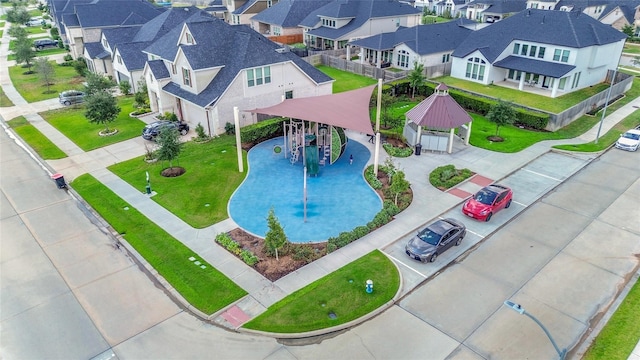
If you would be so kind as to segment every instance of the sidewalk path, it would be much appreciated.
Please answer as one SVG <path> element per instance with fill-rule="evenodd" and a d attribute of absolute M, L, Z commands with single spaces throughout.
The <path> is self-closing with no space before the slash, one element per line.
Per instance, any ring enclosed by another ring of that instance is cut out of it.
<path fill-rule="evenodd" d="M 394 221 L 354 243 L 330 254 L 272 283 L 221 247 L 214 245 L 214 237 L 221 232 L 225 232 L 237 227 L 231 218 L 203 229 L 195 229 L 158 204 L 145 194 L 143 189 L 136 189 L 106 169 L 110 165 L 143 155 L 145 151 L 145 141 L 139 137 L 88 152 L 83 151 L 45 120 L 37 113 L 62 106 L 54 99 L 27 104 L 12 85 L 8 75 L 8 35 L 5 29 L 0 48 L 0 83 L 5 93 L 16 106 L 0 109 L 0 115 L 7 120 L 22 115 L 48 138 L 69 156 L 64 159 L 47 161 L 49 166 L 71 179 L 86 173 L 90 174 L 147 217 L 219 270 L 248 292 L 248 296 L 230 309 L 235 312 L 239 311 L 250 317 L 257 315 L 274 303 L 291 293 L 351 262 L 365 253 L 384 247 L 421 226 L 429 219 L 433 218 L 461 202 L 461 198 L 439 191 L 428 184 L 428 173 L 445 160 L 459 168 L 468 168 L 491 180 L 497 181 L 545 153 L 554 144 L 581 143 L 595 140 L 598 125 L 576 139 L 540 142 L 518 153 L 512 154 L 497 153 L 478 148 L 457 144 L 454 153 L 450 155 L 434 155 L 423 151 L 423 155 L 393 160 L 405 171 L 407 180 L 411 182 L 414 195 L 412 205 L 397 216 Z M 639 97 L 604 118 L 600 135 L 603 135 L 617 123 L 640 107 Z M 367 141 L 366 135 L 349 132 L 349 138 L 366 145 L 373 152 L 373 145 Z M 223 313 L 213 321 L 234 328 L 239 326 Z"/>

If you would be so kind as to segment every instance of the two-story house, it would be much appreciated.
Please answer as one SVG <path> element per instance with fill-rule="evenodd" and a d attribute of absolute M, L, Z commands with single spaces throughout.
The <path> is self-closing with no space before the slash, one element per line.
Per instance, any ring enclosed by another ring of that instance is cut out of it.
<path fill-rule="evenodd" d="M 462 18 L 448 22 L 415 26 L 411 28 L 400 28 L 394 32 L 380 34 L 350 42 L 349 45 L 360 46 L 360 61 L 378 64 L 386 61 L 398 69 L 411 70 L 416 62 L 422 64 L 426 67 L 441 67 L 436 76 L 450 73 L 451 55 L 457 46 L 462 43 L 478 23 Z"/>
<path fill-rule="evenodd" d="M 236 25 L 243 24 L 249 25 L 253 16 L 270 7 L 277 4 L 278 0 L 223 0 L 228 12 L 225 15 L 225 19 L 228 23 Z"/>
<path fill-rule="evenodd" d="M 280 0 L 278 3 L 262 11 L 251 18 L 251 27 L 256 31 L 271 39 L 276 42 L 290 44 L 303 42 L 303 29 L 298 26 L 308 14 L 331 2 L 333 0 Z"/>
<path fill-rule="evenodd" d="M 521 91 L 526 85 L 537 88 L 550 97 L 554 97 L 602 82 L 606 79 L 607 72 L 617 67 L 626 36 L 622 33 L 580 12 L 571 12 L 528 9 L 472 33 L 453 51 L 451 76 L 484 84 L 491 84 L 505 82 L 515 84 Z"/>
<path fill-rule="evenodd" d="M 304 42 L 308 47 L 324 49 L 340 49 L 346 47 L 349 41 L 395 30 L 401 26 L 410 27 L 420 24 L 421 18 L 421 10 L 395 0 L 335 0 L 330 3 L 310 13 L 300 24 L 304 32 Z"/>
<path fill-rule="evenodd" d="M 464 13 L 466 18 L 482 22 L 487 22 L 491 23 L 512 15 L 525 9 L 527 5 L 527 0 L 510 0 L 506 1 L 502 0 L 473 0 L 464 6 Z"/>
<path fill-rule="evenodd" d="M 181 119 L 195 126 L 200 122 L 207 132 L 212 135 L 225 133 L 225 123 L 234 123 L 233 107 L 246 110 L 276 105 L 284 99 L 331 94 L 333 80 L 294 54 L 285 51 L 276 44 L 244 25 L 230 25 L 220 19 L 210 18 L 186 23 L 169 31 L 144 50 L 148 57 L 143 73 L 148 88 L 152 111 L 173 112 Z M 256 122 L 257 118 L 249 112 L 243 112 L 240 121 L 242 126 Z"/>
<path fill-rule="evenodd" d="M 65 29 L 66 38 L 72 55 L 76 58 L 84 53 L 84 44 L 87 43 L 100 41 L 103 29 L 127 26 L 142 25 L 162 13 L 165 10 L 156 6 L 146 1 L 105 0 L 101 0 L 94 3 L 86 4 L 75 4 L 73 13 L 67 13 L 62 15 L 62 24 Z"/>
<path fill-rule="evenodd" d="M 640 0 L 593 0 L 589 1 L 579 0 L 527 0 L 527 8 L 549 10 L 572 11 L 580 11 L 598 20 L 604 24 L 610 25 L 618 30 L 622 30 L 625 26 L 630 25 L 636 28 L 640 27 Z"/>

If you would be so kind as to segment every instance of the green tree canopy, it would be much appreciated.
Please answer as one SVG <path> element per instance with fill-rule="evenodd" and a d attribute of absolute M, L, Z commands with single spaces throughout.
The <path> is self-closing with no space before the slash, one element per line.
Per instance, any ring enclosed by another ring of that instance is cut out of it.
<path fill-rule="evenodd" d="M 114 96 L 106 91 L 102 91 L 86 96 L 86 106 L 85 117 L 92 123 L 101 124 L 105 126 L 105 132 L 109 132 L 108 124 L 114 121 L 120 113 L 121 109 L 118 105 Z"/>
<path fill-rule="evenodd" d="M 47 88 L 47 93 L 51 92 L 50 91 L 50 84 L 52 86 L 55 73 L 55 71 L 52 65 L 47 57 L 40 57 L 35 62 L 35 66 L 36 72 L 39 78 Z"/>
<path fill-rule="evenodd" d="M 421 86 L 425 83 L 424 65 L 415 61 L 413 70 L 409 73 L 408 78 L 410 85 L 412 88 L 412 100 L 415 96 L 415 93 L 417 88 Z"/>
<path fill-rule="evenodd" d="M 99 74 L 89 72 L 86 76 L 85 94 L 92 95 L 99 92 L 108 90 L 114 87 L 117 84 L 112 80 Z"/>
<path fill-rule="evenodd" d="M 8 31 L 8 34 L 12 37 L 16 38 L 16 43 L 28 38 L 28 33 L 26 29 L 26 28 L 16 25 L 12 25 Z"/>
<path fill-rule="evenodd" d="M 510 103 L 500 100 L 496 104 L 492 105 L 488 113 L 487 112 L 486 118 L 496 124 L 496 136 L 499 136 L 499 127 L 506 125 L 511 124 L 515 121 L 516 117 L 516 112 L 513 108 Z"/>
<path fill-rule="evenodd" d="M 275 254 L 276 260 L 278 260 L 278 250 L 285 246 L 288 241 L 283 228 L 275 214 L 273 206 L 269 211 L 267 219 L 269 229 L 265 237 L 265 243 L 266 249 L 269 254 Z"/>
<path fill-rule="evenodd" d="M 627 24 L 622 27 L 622 32 L 628 36 L 629 37 L 635 36 L 634 35 L 635 29 L 632 25 L 628 24 Z"/>
<path fill-rule="evenodd" d="M 33 60 L 36 56 L 32 41 L 26 38 L 21 41 L 17 42 L 13 51 L 15 58 L 17 64 L 24 64 L 28 69 L 28 73 L 32 72 L 31 68 L 33 64 Z"/>
<path fill-rule="evenodd" d="M 12 8 L 6 11 L 7 21 L 14 24 L 24 24 L 29 21 L 31 17 L 30 15 L 24 6 L 18 4 L 18 3 L 14 2 Z"/>
<path fill-rule="evenodd" d="M 177 127 L 162 127 L 157 138 L 158 149 L 157 152 L 157 158 L 162 161 L 166 160 L 169 161 L 169 167 L 172 168 L 173 166 L 173 161 L 179 157 L 182 148 L 182 144 L 180 141 L 180 136 Z"/>
<path fill-rule="evenodd" d="M 394 197 L 394 202 L 397 207 L 398 203 L 398 197 L 409 189 L 410 185 L 409 181 L 405 180 L 405 173 L 402 171 L 397 171 L 393 176 L 389 189 Z"/>

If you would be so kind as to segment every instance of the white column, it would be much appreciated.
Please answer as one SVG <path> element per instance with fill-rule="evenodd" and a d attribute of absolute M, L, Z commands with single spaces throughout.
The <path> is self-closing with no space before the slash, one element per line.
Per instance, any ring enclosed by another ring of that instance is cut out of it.
<path fill-rule="evenodd" d="M 239 111 L 238 107 L 233 107 L 234 113 L 234 122 L 235 128 L 236 144 L 238 163 L 239 168 L 239 172 L 243 172 L 243 162 L 241 142 L 240 131 L 239 115 Z"/>
<path fill-rule="evenodd" d="M 380 133 L 378 132 L 377 131 L 376 135 L 374 153 L 374 175 L 377 179 L 378 168 L 379 158 L 380 138 Z"/>
<path fill-rule="evenodd" d="M 518 89 L 522 91 L 524 87 L 524 78 L 525 74 L 521 72 L 521 74 L 519 82 Z"/>
<path fill-rule="evenodd" d="M 469 146 L 469 139 L 471 135 L 472 122 L 471 121 L 467 124 L 468 128 L 468 132 L 466 137 L 465 138 L 465 145 Z"/>
<path fill-rule="evenodd" d="M 557 92 L 559 83 L 560 82 L 555 80 L 557 79 L 553 79 L 553 81 L 551 97 L 554 98 L 557 96 Z"/>
<path fill-rule="evenodd" d="M 453 143 L 454 135 L 454 130 L 456 130 L 452 128 L 451 130 L 450 128 L 450 133 L 449 135 L 447 149 L 447 153 L 451 154 L 452 152 Z"/>
<path fill-rule="evenodd" d="M 346 60 L 349 61 L 350 61 L 351 57 L 351 46 L 347 44 L 346 49 Z"/>
<path fill-rule="evenodd" d="M 360 58 L 360 64 L 364 64 L 364 57 L 365 51 L 363 47 L 360 48 L 360 54 L 359 52 Z"/>

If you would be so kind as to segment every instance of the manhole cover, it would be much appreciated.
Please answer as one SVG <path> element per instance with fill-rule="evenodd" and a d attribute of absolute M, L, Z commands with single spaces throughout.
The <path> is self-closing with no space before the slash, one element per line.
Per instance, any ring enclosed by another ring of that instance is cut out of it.
<path fill-rule="evenodd" d="M 332 319 L 337 319 L 337 315 L 333 312 L 329 312 L 328 315 L 329 318 Z"/>

